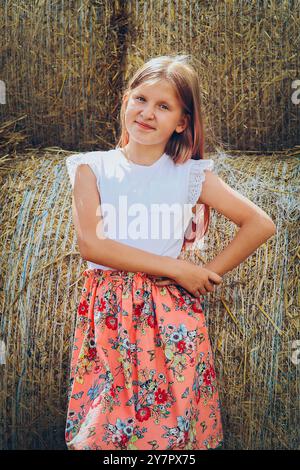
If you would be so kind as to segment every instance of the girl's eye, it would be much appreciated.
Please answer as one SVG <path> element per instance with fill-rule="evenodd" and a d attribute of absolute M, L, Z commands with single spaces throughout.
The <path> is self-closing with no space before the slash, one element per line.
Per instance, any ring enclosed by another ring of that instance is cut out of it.
<path fill-rule="evenodd" d="M 145 99 L 141 96 L 136 97 L 137 101 L 138 100 L 141 98 L 143 100 Z M 168 106 L 163 104 L 162 106 L 166 107 L 164 108 L 167 109 L 168 109 Z"/>

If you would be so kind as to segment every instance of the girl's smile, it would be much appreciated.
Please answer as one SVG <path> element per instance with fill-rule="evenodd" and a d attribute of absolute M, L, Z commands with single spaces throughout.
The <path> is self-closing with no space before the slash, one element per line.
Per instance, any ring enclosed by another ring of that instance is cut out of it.
<path fill-rule="evenodd" d="M 139 126 L 140 127 L 145 130 L 154 130 L 156 129 L 148 125 L 144 125 L 143 123 L 136 121 L 135 121 Z"/>

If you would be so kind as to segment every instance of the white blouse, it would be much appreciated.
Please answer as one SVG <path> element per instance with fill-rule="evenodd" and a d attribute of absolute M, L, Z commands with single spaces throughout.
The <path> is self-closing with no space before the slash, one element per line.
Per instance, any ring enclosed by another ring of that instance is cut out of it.
<path fill-rule="evenodd" d="M 121 149 L 117 147 L 107 151 L 98 151 L 75 154 L 67 157 L 66 164 L 72 187 L 74 187 L 76 169 L 79 164 L 85 163 L 89 165 L 96 177 L 101 204 L 101 213 L 103 217 L 103 230 L 106 237 L 155 254 L 177 258 L 180 254 L 184 239 L 185 232 L 194 216 L 192 209 L 196 204 L 201 194 L 202 185 L 205 179 L 205 170 L 214 170 L 214 161 L 210 159 L 202 160 L 189 160 L 182 164 L 175 164 L 170 156 L 165 153 L 153 164 L 148 166 L 134 163 L 127 160 Z M 109 269 L 116 269 L 88 261 L 88 268 Z"/>

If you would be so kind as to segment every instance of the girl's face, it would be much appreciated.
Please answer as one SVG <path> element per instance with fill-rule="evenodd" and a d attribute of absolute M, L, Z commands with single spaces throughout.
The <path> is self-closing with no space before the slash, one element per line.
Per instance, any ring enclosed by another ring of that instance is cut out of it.
<path fill-rule="evenodd" d="M 179 133 L 185 129 L 187 122 L 180 103 L 172 86 L 166 80 L 162 80 L 154 84 L 142 84 L 131 91 L 128 99 L 127 108 L 125 112 L 125 125 L 131 139 L 141 144 L 162 145 L 164 147 L 175 130 Z M 144 123 L 151 127 L 151 129 L 143 127 L 137 123 Z"/>

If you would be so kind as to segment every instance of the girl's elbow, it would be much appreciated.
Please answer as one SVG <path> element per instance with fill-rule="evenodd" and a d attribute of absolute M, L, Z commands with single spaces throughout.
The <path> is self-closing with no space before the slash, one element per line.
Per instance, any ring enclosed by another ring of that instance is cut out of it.
<path fill-rule="evenodd" d="M 88 248 L 86 244 L 87 243 L 79 242 L 78 243 L 79 252 L 80 254 L 82 259 L 88 261 L 88 256 L 89 258 L 88 252 Z"/>
<path fill-rule="evenodd" d="M 276 234 L 277 230 L 277 226 L 275 224 L 272 220 L 273 219 L 268 219 L 266 222 L 266 229 L 269 235 L 268 239 L 269 238 Z"/>
<path fill-rule="evenodd" d="M 254 219 L 254 224 L 255 224 L 259 227 L 260 227 L 270 236 L 274 235 L 276 232 L 277 228 L 271 217 L 268 214 L 264 213 L 263 214 L 259 214 L 257 218 L 255 216 Z"/>
<path fill-rule="evenodd" d="M 273 222 L 273 234 L 274 236 L 277 232 L 277 227 Z"/>
<path fill-rule="evenodd" d="M 265 240 L 265 241 L 272 237 L 272 236 L 276 234 L 277 228 L 273 221 L 269 216 L 263 215 L 259 215 L 250 220 L 250 223 L 252 226 L 256 231 L 261 233 L 261 235 Z"/>
<path fill-rule="evenodd" d="M 249 223 L 251 225 L 261 232 L 265 232 L 266 234 L 271 236 L 275 234 L 277 230 L 277 228 L 272 219 L 269 216 L 260 214 L 251 218 L 250 218 L 246 221 L 246 225 Z"/>
<path fill-rule="evenodd" d="M 97 238 L 97 240 L 93 239 L 86 239 L 83 243 L 82 241 L 79 247 L 79 250 L 82 258 L 87 261 L 91 261 L 96 253 L 97 253 L 97 257 L 101 258 L 101 254 L 106 252 L 105 251 L 105 247 L 103 242 L 106 238 L 100 238 L 102 239 Z"/>
<path fill-rule="evenodd" d="M 79 250 L 80 255 L 83 260 L 89 261 L 89 258 L 91 250 L 90 244 L 87 238 L 85 237 L 78 237 L 77 235 L 77 242 Z"/>

